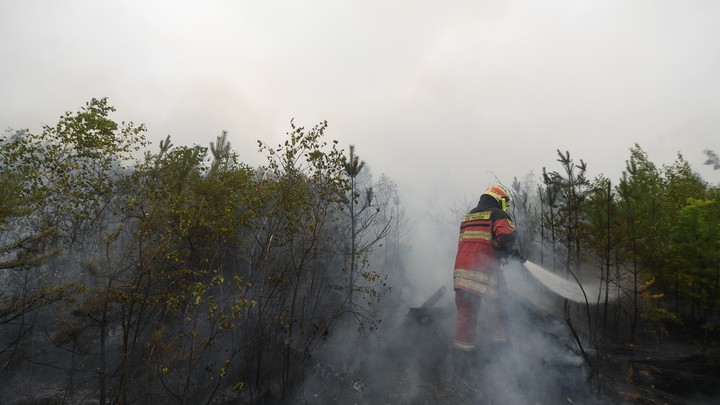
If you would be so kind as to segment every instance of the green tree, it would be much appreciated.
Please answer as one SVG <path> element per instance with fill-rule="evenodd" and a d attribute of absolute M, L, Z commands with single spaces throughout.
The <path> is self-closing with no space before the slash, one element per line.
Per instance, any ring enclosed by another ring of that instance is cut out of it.
<path fill-rule="evenodd" d="M 238 272 L 231 271 L 237 264 L 235 245 L 242 242 L 237 233 L 252 217 L 254 198 L 253 188 L 255 183 L 252 170 L 237 163 L 225 140 L 222 165 L 205 166 L 207 149 L 199 146 L 170 148 L 168 139 L 161 147 L 160 154 L 149 161 L 144 171 L 137 172 L 138 194 L 132 196 L 133 211 L 139 222 L 143 237 L 139 266 L 143 271 L 136 276 L 144 279 L 145 296 L 152 298 L 153 308 L 160 320 L 151 324 L 148 346 L 152 348 L 153 356 L 145 356 L 165 390 L 152 395 L 166 395 L 181 403 L 193 403 L 213 397 L 219 390 L 237 386 L 242 381 L 225 381 L 243 348 L 243 343 L 229 349 L 224 345 L 237 339 L 238 329 L 246 320 L 245 313 L 253 304 L 248 299 L 249 285 Z"/>
<path fill-rule="evenodd" d="M 622 243 L 617 202 L 617 196 L 612 187 L 611 181 L 607 178 L 601 176 L 593 180 L 591 187 L 592 192 L 588 198 L 587 211 L 587 220 L 584 225 L 584 245 L 588 250 L 593 260 L 597 263 L 601 287 L 596 298 L 598 318 L 602 320 L 602 333 L 608 333 L 609 312 L 611 304 L 610 293 L 614 291 L 613 296 L 621 296 L 622 285 L 620 267 L 618 260 Z"/>
<path fill-rule="evenodd" d="M 107 254 L 103 258 L 85 263 L 96 287 L 74 308 L 75 324 L 66 334 L 80 339 L 79 345 L 99 334 L 101 400 L 124 403 L 131 398 L 140 398 L 144 401 L 169 400 L 185 403 L 210 400 L 222 390 L 231 390 L 242 386 L 242 381 L 227 378 L 238 365 L 237 358 L 243 349 L 242 344 L 233 345 L 246 311 L 253 304 L 246 299 L 249 286 L 237 273 L 228 270 L 235 264 L 237 228 L 246 220 L 249 210 L 243 198 L 254 194 L 246 191 L 253 182 L 251 169 L 235 163 L 232 156 L 209 175 L 205 165 L 207 149 L 198 146 L 173 148 L 168 137 L 161 145 L 158 155 L 146 154 L 146 160 L 122 184 L 116 209 L 116 232 L 109 234 L 105 242 Z M 110 339 L 107 333 L 109 329 L 120 330 L 119 338 Z M 86 353 L 96 355 L 90 347 Z"/>
<path fill-rule="evenodd" d="M 29 189 L 30 173 L 22 168 L 8 167 L 5 162 L 6 150 L 5 152 L 6 139 L 1 139 L 0 144 L 2 155 L 0 159 L 2 169 L 0 176 L 0 187 L 3 191 L 0 195 L 0 255 L 0 270 L 30 268 L 38 266 L 51 256 L 57 253 L 56 249 L 42 250 L 44 243 L 56 233 L 56 229 L 49 227 L 42 227 L 37 232 L 33 223 L 27 220 L 42 201 L 43 195 L 37 190 Z"/>
<path fill-rule="evenodd" d="M 26 272 L 18 296 L 24 308 L 38 296 L 46 302 L 54 302 L 46 292 L 53 292 L 55 297 L 69 298 L 84 288 L 81 278 L 71 270 L 100 246 L 97 236 L 101 234 L 109 216 L 106 208 L 115 196 L 114 182 L 125 172 L 123 165 L 144 142 L 144 126 L 135 127 L 132 123 L 119 125 L 108 117 L 115 110 L 103 99 L 93 99 L 76 113 L 66 112 L 54 126 L 45 125 L 40 135 L 23 130 L 19 135 L 2 139 L 2 166 L 23 180 L 15 197 L 29 203 L 22 208 L 26 213 L 20 220 L 12 223 L 12 233 L 19 236 L 18 241 L 32 241 L 34 253 L 26 264 L 41 265 L 32 272 Z M 33 347 L 44 342 L 54 328 L 65 319 L 57 314 L 63 309 L 60 304 L 32 313 L 33 323 L 20 322 L 21 336 L 26 340 L 25 347 Z M 32 375 L 35 359 L 31 358 L 25 364 Z M 27 229 L 39 229 L 40 233 L 29 233 Z M 32 356 L 38 356 L 37 352 L 31 350 Z M 68 280 L 77 280 L 77 285 Z"/>
<path fill-rule="evenodd" d="M 32 174 L 29 193 L 39 192 L 43 194 L 44 208 L 41 212 L 44 223 L 60 229 L 67 244 L 72 244 L 88 234 L 83 229 L 99 216 L 113 196 L 114 183 L 125 171 L 124 164 L 133 161 L 133 153 L 146 145 L 144 125 L 135 126 L 132 122 L 118 124 L 109 117 L 116 110 L 104 99 L 93 99 L 78 111 L 65 113 L 55 126 L 45 125 L 41 134 L 26 132 L 25 136 L 9 139 L 5 146 L 4 164 Z"/>
<path fill-rule="evenodd" d="M 529 258 L 540 256 L 536 250 L 536 246 L 533 242 L 533 232 L 540 232 L 540 215 L 538 211 L 540 205 L 535 197 L 535 188 L 536 186 L 531 173 L 522 180 L 514 179 L 511 185 L 512 201 L 510 209 L 518 231 L 518 245 L 523 255 Z"/>
<path fill-rule="evenodd" d="M 335 140 L 330 146 L 323 138 L 327 125 L 326 121 L 309 130 L 291 123 L 292 130 L 288 134 L 288 140 L 274 149 L 260 142 L 260 150 L 268 156 L 268 165 L 263 167 L 262 194 L 266 209 L 258 218 L 261 222 L 258 226 L 258 263 L 254 266 L 260 269 L 255 312 L 258 334 L 264 337 L 256 356 L 256 375 L 259 380 L 263 374 L 263 365 L 271 364 L 272 348 L 280 344 L 283 396 L 289 396 L 295 380 L 318 343 L 327 336 L 333 324 L 345 310 L 350 294 L 346 289 L 339 297 L 335 288 L 342 287 L 342 274 L 337 266 L 337 257 L 341 250 L 339 214 L 341 198 L 349 189 L 349 183 L 344 171 L 342 151 L 337 149 Z M 256 381 L 259 390 L 260 381 Z"/>
<path fill-rule="evenodd" d="M 569 152 L 563 153 L 558 150 L 558 160 L 562 168 L 562 173 L 555 171 L 549 172 L 543 168 L 543 181 L 549 192 L 553 193 L 552 200 L 556 203 L 549 207 L 557 217 L 559 227 L 555 229 L 564 245 L 565 258 L 563 259 L 565 270 L 574 274 L 578 274 L 581 262 L 581 223 L 585 220 L 583 206 L 590 191 L 589 182 L 585 176 L 587 165 L 581 159 L 578 165 L 570 157 Z"/>
<path fill-rule="evenodd" d="M 54 228 L 36 228 L 34 222 L 28 219 L 42 200 L 42 194 L 28 190 L 28 175 L 17 169 L 5 165 L 0 173 L 0 258 L 0 278 L 4 286 L 0 301 L 0 335 L 7 336 L 6 345 L 0 347 L 0 353 L 6 365 L 12 364 L 19 344 L 36 325 L 32 320 L 39 310 L 51 305 L 76 292 L 78 287 L 73 283 L 54 285 L 43 282 L 38 278 L 41 265 L 57 254 L 58 250 L 48 246 L 48 242 L 56 233 Z M 1 156 L 5 157 L 5 138 L 0 143 Z"/>
<path fill-rule="evenodd" d="M 690 197 L 680 210 L 671 235 L 672 240 L 674 263 L 677 267 L 674 277 L 674 284 L 671 290 L 675 299 L 675 305 L 674 312 L 688 320 L 690 325 L 702 325 L 706 332 L 713 329 L 714 321 L 717 312 L 718 294 L 720 251 L 720 209 L 718 200 L 708 199 L 699 199 Z M 687 302 L 684 307 L 679 304 L 683 301 Z"/>
<path fill-rule="evenodd" d="M 662 232 L 667 213 L 664 196 L 664 185 L 660 172 L 639 145 L 635 145 L 630 151 L 630 158 L 617 189 L 619 200 L 619 210 L 623 237 L 627 244 L 624 249 L 624 255 L 621 259 L 626 266 L 631 277 L 631 290 L 632 314 L 630 324 L 630 339 L 636 341 L 641 315 L 647 318 L 655 318 L 660 315 L 659 308 L 648 289 L 656 280 L 654 269 L 661 268 L 664 242 Z M 648 298 L 642 306 L 641 297 L 643 293 Z"/>
<path fill-rule="evenodd" d="M 365 166 L 365 162 L 360 160 L 355 153 L 355 145 L 350 145 L 349 157 L 344 163 L 344 168 L 346 173 L 350 180 L 350 196 L 347 203 L 349 208 L 351 229 L 350 232 L 350 240 L 348 284 L 350 305 L 353 305 L 353 292 L 355 288 L 355 282 L 356 262 L 358 254 L 356 250 L 357 238 L 358 235 L 356 231 L 359 213 L 356 215 L 357 206 L 360 199 L 360 194 L 357 190 L 357 177 Z M 365 195 L 362 207 L 358 208 L 361 210 L 368 207 L 372 202 L 373 195 L 371 189 L 367 189 Z"/>
<path fill-rule="evenodd" d="M 260 394 L 291 401 L 312 353 L 335 331 L 335 322 L 350 313 L 376 325 L 374 312 L 349 305 L 351 290 L 372 298 L 380 283 L 368 263 L 373 248 L 380 245 L 399 209 L 397 191 L 389 178 L 362 189 L 355 214 L 357 263 L 354 288 L 348 288 L 346 255 L 349 238 L 346 201 L 351 189 L 344 153 L 323 140 L 327 122 L 308 130 L 293 125 L 284 143 L 272 148 L 260 142 L 260 151 L 268 156 L 268 164 L 254 169 L 238 162 L 225 130 L 210 146 L 173 146 L 169 135 L 155 152 L 146 151 L 144 161 L 134 161 L 131 156 L 145 145 L 143 125 L 118 124 L 109 117 L 114 110 L 105 99 L 94 99 L 76 113 L 66 113 L 55 126 L 45 126 L 41 134 L 24 133 L 2 140 L 2 189 L 14 187 L 23 192 L 0 196 L 0 261 L 14 278 L 16 302 L 4 301 L 0 315 L 0 334 L 13 343 L 1 352 L 8 376 L 17 376 L 29 390 L 37 371 L 51 363 L 56 369 L 50 382 L 61 394 L 53 400 L 74 402 L 85 389 L 97 394 L 98 403 L 162 402 L 209 403 L 235 397 L 247 402 L 257 401 Z M 74 279 L 79 287 L 70 290 L 63 281 Z M 20 328 L 15 327 L 18 314 L 26 319 Z M 27 401 L 38 399 L 28 390 Z"/>
<path fill-rule="evenodd" d="M 691 200 L 704 199 L 706 192 L 706 186 L 693 171 L 689 163 L 679 154 L 673 165 L 663 167 L 663 172 L 665 184 L 665 202 L 668 206 L 664 224 L 666 224 L 667 234 L 672 243 L 668 244 L 669 248 L 664 256 L 666 265 L 665 267 L 656 272 L 658 290 L 671 294 L 674 298 L 674 313 L 680 315 L 683 310 L 682 303 L 684 296 L 692 297 L 694 288 L 687 286 L 688 282 L 692 285 L 694 281 L 689 281 L 690 275 L 694 270 L 692 265 L 687 269 L 688 263 L 694 261 L 696 257 L 686 257 L 698 253 L 687 249 L 677 249 L 678 246 L 686 246 L 685 239 L 694 239 L 696 232 L 682 232 L 687 230 L 682 222 L 690 219 L 685 215 L 681 216 L 685 207 Z"/>
<path fill-rule="evenodd" d="M 371 258 L 376 248 L 380 246 L 387 237 L 393 223 L 389 201 L 394 191 L 394 184 L 390 183 L 387 178 L 381 176 L 381 182 L 374 183 L 370 172 L 365 163 L 355 153 L 355 146 L 351 144 L 349 153 L 344 162 L 344 168 L 350 184 L 350 189 L 343 201 L 347 210 L 350 224 L 349 247 L 345 254 L 349 259 L 348 283 L 350 312 L 355 315 L 361 327 L 368 327 L 372 330 L 375 326 L 371 316 L 366 316 L 368 310 L 373 303 L 377 299 L 387 278 L 387 274 L 380 275 L 371 263 Z M 355 292 L 362 294 L 363 300 L 359 301 L 353 298 Z"/>

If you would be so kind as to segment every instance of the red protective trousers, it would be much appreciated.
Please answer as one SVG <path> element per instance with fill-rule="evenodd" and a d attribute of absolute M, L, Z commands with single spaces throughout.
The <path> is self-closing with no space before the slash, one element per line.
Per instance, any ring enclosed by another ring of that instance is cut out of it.
<path fill-rule="evenodd" d="M 489 318 L 487 333 L 492 340 L 497 341 L 505 341 L 505 330 L 503 318 L 500 306 L 496 296 L 491 297 L 487 296 L 482 297 L 457 288 L 455 297 L 457 313 L 454 346 L 457 349 L 465 351 L 471 351 L 475 350 L 476 344 L 476 337 L 478 314 L 482 301 L 486 307 Z"/>

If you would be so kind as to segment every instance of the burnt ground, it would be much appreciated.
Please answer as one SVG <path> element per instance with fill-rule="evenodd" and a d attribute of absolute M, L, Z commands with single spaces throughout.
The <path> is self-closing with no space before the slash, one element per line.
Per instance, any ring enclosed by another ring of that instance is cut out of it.
<path fill-rule="evenodd" d="M 481 344 L 477 357 L 469 370 L 458 372 L 454 365 L 451 338 L 455 310 L 452 306 L 411 308 L 405 320 L 374 349 L 352 355 L 353 361 L 337 364 L 318 355 L 305 377 L 306 383 L 294 403 L 315 404 L 624 404 L 720 404 L 720 357 L 707 351 L 703 352 L 685 339 L 668 339 L 643 345 L 612 343 L 591 349 L 582 347 L 582 335 L 579 345 L 574 333 L 583 334 L 559 317 L 517 300 L 512 303 L 514 313 L 524 313 L 522 317 L 516 317 L 508 328 L 511 337 L 507 345 L 492 346 L 487 342 Z"/>
<path fill-rule="evenodd" d="M 601 387 L 610 395 L 631 404 L 720 404 L 720 357 L 716 354 L 703 353 L 700 349 L 687 343 L 670 340 L 663 342 L 656 342 L 642 346 L 625 346 L 605 347 L 597 360 L 599 366 Z"/>

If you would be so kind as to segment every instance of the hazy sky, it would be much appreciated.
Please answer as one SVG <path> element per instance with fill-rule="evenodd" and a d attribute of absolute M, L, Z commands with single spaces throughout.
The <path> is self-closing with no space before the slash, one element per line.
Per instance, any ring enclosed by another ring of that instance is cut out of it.
<path fill-rule="evenodd" d="M 283 140 L 291 119 L 307 128 L 327 119 L 328 139 L 338 139 L 345 150 L 352 142 L 375 176 L 384 173 L 397 182 L 412 218 L 421 223 L 425 211 L 446 211 L 455 203 L 474 202 L 494 175 L 507 184 L 532 172 L 538 177 L 544 166 L 557 171 L 557 148 L 587 162 L 591 177 L 601 173 L 618 180 L 632 146 L 637 142 L 656 164 L 671 164 L 680 152 L 706 180 L 718 183 L 720 174 L 703 165 L 705 148 L 720 151 L 720 1 L 688 0 L 419 1 L 415 0 L 205 1 L 0 0 L 0 128 L 40 128 L 40 124 L 53 124 L 64 111 L 75 111 L 93 97 L 106 97 L 118 110 L 114 119 L 146 124 L 154 147 L 170 133 L 176 145 L 208 144 L 225 128 L 244 162 L 255 165 L 265 161 L 257 152 L 257 139 L 274 145 Z"/>

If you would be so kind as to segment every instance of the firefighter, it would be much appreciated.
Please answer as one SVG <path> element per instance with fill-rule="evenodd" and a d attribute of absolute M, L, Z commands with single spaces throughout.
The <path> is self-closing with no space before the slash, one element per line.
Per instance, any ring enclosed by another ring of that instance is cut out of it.
<path fill-rule="evenodd" d="M 501 260 L 513 254 L 516 235 L 516 230 L 507 209 L 510 202 L 510 192 L 503 186 L 494 182 L 481 195 L 477 206 L 465 215 L 460 225 L 458 248 L 454 268 L 454 285 L 457 314 L 453 346 L 455 365 L 459 372 L 464 372 L 475 363 L 477 314 L 482 300 L 487 304 L 491 322 L 488 335 L 493 341 L 501 342 L 505 340 L 504 324 L 496 298 L 497 292 L 496 273 L 499 271 Z"/>

